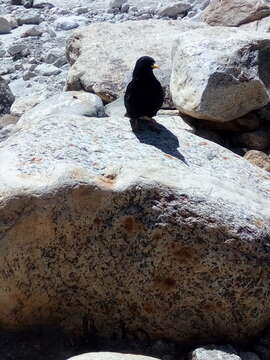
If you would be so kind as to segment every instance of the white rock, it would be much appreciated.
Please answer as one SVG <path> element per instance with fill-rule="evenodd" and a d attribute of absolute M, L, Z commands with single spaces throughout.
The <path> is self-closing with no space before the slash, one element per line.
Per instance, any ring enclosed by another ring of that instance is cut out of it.
<path fill-rule="evenodd" d="M 87 19 L 82 17 L 76 16 L 71 16 L 67 17 L 61 17 L 57 19 L 54 23 L 54 26 L 56 30 L 70 30 L 78 27 L 87 23 Z"/>
<path fill-rule="evenodd" d="M 7 19 L 1 16 L 0 17 L 0 34 L 6 34 L 10 32 L 12 28 L 10 24 Z"/>
<path fill-rule="evenodd" d="M 234 349 L 230 346 L 222 346 L 218 347 L 212 346 L 208 346 L 203 348 L 199 348 L 192 352 L 191 357 L 192 355 L 192 360 L 241 360 L 241 359 L 236 353 L 235 349 Z"/>
<path fill-rule="evenodd" d="M 121 8 L 123 4 L 127 2 L 127 0 L 110 0 L 109 3 L 109 8 L 113 9 L 115 8 L 119 8 L 119 9 Z"/>
<path fill-rule="evenodd" d="M 9 23 L 12 29 L 13 29 L 18 27 L 18 23 L 16 17 L 11 14 L 9 14 L 1 16 L 6 19 Z"/>
<path fill-rule="evenodd" d="M 119 353 L 107 352 L 95 352 L 91 353 L 87 353 L 72 357 L 67 360 L 157 360 L 159 359 L 147 356 L 130 354 Z"/>
<path fill-rule="evenodd" d="M 59 74 L 61 71 L 60 69 L 51 64 L 47 64 L 43 63 L 43 64 L 38 65 L 35 70 L 38 74 L 45 76 L 50 76 Z"/>
<path fill-rule="evenodd" d="M 46 96 L 42 94 L 38 94 L 40 95 L 32 95 L 16 98 L 14 102 L 11 107 L 10 111 L 12 115 L 18 116 L 22 116 L 26 111 L 28 111 L 38 104 L 46 99 Z"/>
<path fill-rule="evenodd" d="M 71 114 L 81 116 L 94 117 L 103 116 L 105 115 L 104 108 L 103 104 L 101 100 L 97 95 L 89 93 L 82 91 L 72 91 L 68 92 L 64 92 L 51 97 L 35 106 L 31 111 L 29 111 L 25 114 L 26 116 L 21 118 L 21 122 L 33 120 L 38 117 L 42 114 L 42 116 L 48 116 L 54 114 Z"/>
<path fill-rule="evenodd" d="M 18 16 L 18 21 L 19 25 L 27 24 L 36 25 L 40 24 L 41 21 L 39 12 L 32 9 L 32 10 L 26 12 L 22 15 Z"/>
<path fill-rule="evenodd" d="M 236 26 L 258 20 L 270 14 L 270 4 L 268 0 L 229 0 L 225 1 L 221 0 L 212 0 L 204 11 L 201 15 L 201 19 L 211 25 Z"/>
<path fill-rule="evenodd" d="M 128 21 L 117 24 L 106 23 L 94 24 L 74 32 L 67 42 L 67 58 L 73 67 L 68 72 L 67 87 L 68 90 L 78 90 L 82 88 L 88 91 L 98 93 L 107 103 L 122 95 L 130 78 L 135 62 L 140 56 L 147 55 L 152 56 L 160 67 L 155 73 L 166 90 L 167 95 L 165 104 L 170 104 L 169 86 L 171 70 L 171 48 L 174 41 L 181 33 L 195 27 L 206 26 L 201 24 L 175 22 L 164 20 L 142 20 L 138 21 Z M 145 35 L 147 30 L 147 38 Z"/>
<path fill-rule="evenodd" d="M 185 2 L 177 1 L 173 1 L 175 2 L 170 3 L 167 5 L 163 6 L 159 9 L 158 14 L 161 16 L 175 17 L 188 10 L 192 7 L 191 6 L 189 3 Z"/>
<path fill-rule="evenodd" d="M 43 30 L 41 26 L 37 25 L 35 25 L 33 26 L 25 31 L 25 32 L 21 34 L 21 36 L 22 38 L 32 36 L 41 36 L 43 34 Z"/>
<path fill-rule="evenodd" d="M 26 47 L 24 43 L 19 42 L 17 43 L 12 44 L 14 45 L 9 46 L 7 50 L 10 55 L 12 56 L 16 55 L 20 53 L 26 49 Z"/>
<path fill-rule="evenodd" d="M 49 50 L 46 56 L 45 61 L 48 64 L 52 64 L 57 60 L 63 56 L 65 55 L 65 49 L 63 48 L 54 48 L 50 50 Z"/>
<path fill-rule="evenodd" d="M 216 27 L 210 27 L 203 29 L 197 29 L 182 33 L 173 48 L 173 65 L 170 88 L 173 100 L 177 108 L 182 112 L 196 118 L 224 122 L 238 118 L 253 110 L 261 108 L 269 102 L 270 80 L 268 76 L 270 69 L 269 60 L 270 34 L 255 32 L 242 31 L 237 28 Z"/>
<path fill-rule="evenodd" d="M 5 80 L 1 77 L 0 78 L 0 114 L 4 114 L 9 113 L 10 108 L 15 99 L 13 94 L 9 86 Z"/>

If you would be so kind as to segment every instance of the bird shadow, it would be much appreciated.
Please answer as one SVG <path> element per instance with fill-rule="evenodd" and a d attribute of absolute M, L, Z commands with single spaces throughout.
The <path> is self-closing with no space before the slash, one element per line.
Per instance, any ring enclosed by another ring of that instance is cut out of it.
<path fill-rule="evenodd" d="M 155 123 L 155 127 L 149 125 L 149 121 L 145 120 L 139 120 L 139 128 L 134 126 L 133 120 L 131 118 L 130 123 L 133 131 L 135 135 L 141 143 L 143 143 L 154 146 L 163 152 L 169 157 L 177 158 L 183 162 L 188 166 L 189 166 L 184 156 L 178 151 L 179 143 L 178 138 L 169 130 L 163 125 L 157 122 Z"/>

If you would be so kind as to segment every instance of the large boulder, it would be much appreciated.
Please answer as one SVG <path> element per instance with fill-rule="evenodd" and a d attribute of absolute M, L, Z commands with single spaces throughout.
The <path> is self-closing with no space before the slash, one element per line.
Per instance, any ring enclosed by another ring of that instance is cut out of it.
<path fill-rule="evenodd" d="M 270 14 L 270 4 L 268 0 L 212 0 L 204 11 L 201 15 L 202 20 L 203 20 L 210 25 L 238 26 L 242 24 L 251 22 L 262 18 Z"/>
<path fill-rule="evenodd" d="M 68 74 L 66 90 L 83 90 L 95 93 L 102 97 L 104 101 L 109 102 L 120 96 L 124 91 L 128 82 L 131 78 L 131 73 L 136 61 L 141 56 L 146 55 L 153 56 L 161 70 L 156 71 L 156 75 L 160 80 L 166 91 L 167 97 L 166 104 L 170 103 L 169 89 L 169 85 L 171 70 L 171 48 L 174 41 L 182 31 L 191 28 L 203 26 L 199 24 L 174 22 L 165 20 L 143 20 L 139 21 L 129 21 L 117 24 L 105 23 L 93 24 L 84 28 L 76 30 L 69 39 L 67 43 L 67 57 L 72 66 Z"/>
<path fill-rule="evenodd" d="M 269 58 L 270 52 L 270 34 L 255 32 L 242 31 L 237 28 L 215 27 L 209 27 L 183 32 L 175 43 L 173 50 L 173 64 L 170 89 L 174 103 L 179 110 L 188 115 L 201 119 L 225 122 L 241 117 L 253 110 L 261 108 L 269 102 L 270 76 L 269 78 L 270 68 Z"/>
<path fill-rule="evenodd" d="M 6 81 L 1 77 L 0 78 L 0 115 L 3 114 L 9 113 L 10 109 L 11 106 L 15 99 L 15 98 L 8 85 Z"/>
<path fill-rule="evenodd" d="M 1 171 L 0 176 L 1 201 L 0 214 L 1 251 L 0 262 L 0 323 L 2 327 L 19 328 L 35 324 L 54 324 L 79 331 L 82 323 L 92 333 L 108 336 L 145 334 L 153 338 L 168 338 L 183 342 L 194 342 L 217 339 L 245 340 L 261 331 L 270 320 L 270 267 L 269 260 L 270 210 L 270 175 L 224 148 L 194 135 L 179 117 L 158 116 L 160 134 L 149 130 L 133 133 L 128 119 L 123 117 L 91 118 L 67 111 L 47 114 L 37 110 L 34 117 L 24 114 L 17 124 L 17 131 L 0 146 Z"/>

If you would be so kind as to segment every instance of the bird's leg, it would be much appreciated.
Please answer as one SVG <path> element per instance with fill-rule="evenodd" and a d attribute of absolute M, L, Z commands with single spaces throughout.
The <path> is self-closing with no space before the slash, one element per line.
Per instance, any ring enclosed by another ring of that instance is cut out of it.
<path fill-rule="evenodd" d="M 160 133 L 161 131 L 158 126 L 158 124 L 155 119 L 149 117 L 148 119 L 148 123 L 150 130 L 155 132 Z"/>
<path fill-rule="evenodd" d="M 139 125 L 139 121 L 138 118 L 130 118 L 130 121 L 131 127 L 133 131 L 133 132 L 140 131 L 141 129 Z"/>

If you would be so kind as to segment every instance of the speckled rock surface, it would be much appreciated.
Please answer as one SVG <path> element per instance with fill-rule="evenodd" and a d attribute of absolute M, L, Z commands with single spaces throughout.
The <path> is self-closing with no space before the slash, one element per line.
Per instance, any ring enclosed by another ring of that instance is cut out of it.
<path fill-rule="evenodd" d="M 270 175 L 222 147 L 193 135 L 191 129 L 176 116 L 158 115 L 161 133 L 146 130 L 135 134 L 131 131 L 128 119 L 122 117 L 108 118 L 91 118 L 65 112 L 29 116 L 41 104 L 22 116 L 17 125 L 17 131 L 0 145 L 0 162 L 3 170 L 0 174 L 1 203 L 0 212 L 1 253 L 0 264 L 0 324 L 18 329 L 28 324 L 56 324 L 79 332 L 82 324 L 104 336 L 143 333 L 153 338 L 169 338 L 185 342 L 225 338 L 239 340 L 257 334 L 270 319 L 270 279 L 269 226 Z"/>
<path fill-rule="evenodd" d="M 72 66 L 68 74 L 66 89 L 71 90 L 78 90 L 82 89 L 87 91 L 94 92 L 99 95 L 106 101 L 110 101 L 114 100 L 123 93 L 129 80 L 136 61 L 140 56 L 147 55 L 152 56 L 160 67 L 160 70 L 154 72 L 165 88 L 167 94 L 165 104 L 170 103 L 169 88 L 168 90 L 171 71 L 171 58 L 170 54 L 173 41 L 177 38 L 180 33 L 186 29 L 203 26 L 199 24 L 189 22 L 183 23 L 164 20 L 143 20 L 139 21 L 129 21 L 117 24 L 103 23 L 93 24 L 87 27 L 75 31 L 69 39 L 67 43 L 67 57 Z"/>
<path fill-rule="evenodd" d="M 42 94 L 37 94 L 39 95 L 33 95 L 23 96 L 15 99 L 15 100 L 11 107 L 10 111 L 12 115 L 20 116 L 24 114 L 24 113 L 32 108 L 38 104 L 46 99 L 46 95 Z"/>
<path fill-rule="evenodd" d="M 0 115 L 3 114 L 8 113 L 13 102 L 14 102 L 15 98 L 10 89 L 8 85 L 4 79 L 0 76 Z"/>
<path fill-rule="evenodd" d="M 270 86 L 269 74 L 270 70 L 269 59 L 270 34 L 265 33 L 241 31 L 237 28 L 215 27 L 209 27 L 205 29 L 197 29 L 183 32 L 175 43 L 173 50 L 173 64 L 170 88 L 173 100 L 176 106 L 180 111 L 196 118 L 224 122 L 238 118 L 253 110 L 261 108 L 269 102 L 268 90 Z"/>
<path fill-rule="evenodd" d="M 269 172 L 270 172 L 270 156 L 261 151 L 254 150 L 250 150 L 245 154 L 244 158 L 249 161 L 253 164 Z"/>
<path fill-rule="evenodd" d="M 70 91 L 57 94 L 40 103 L 27 112 L 25 117 L 22 117 L 22 122 L 26 121 L 30 121 L 41 116 L 46 116 L 57 113 L 63 116 L 66 114 L 80 115 L 88 117 L 97 117 L 105 115 L 104 108 L 102 101 L 97 95 L 89 93 L 82 91 Z"/>
<path fill-rule="evenodd" d="M 199 348 L 192 352 L 191 356 L 191 360 L 241 360 L 241 359 L 237 354 L 235 349 L 228 345 L 226 346 L 222 346 L 218 347 L 214 346 L 210 346 Z"/>
<path fill-rule="evenodd" d="M 252 22 L 260 19 L 270 14 L 270 5 L 268 0 L 212 0 L 208 6 L 201 15 L 202 20 L 206 22 L 211 25 L 236 26 L 246 23 Z"/>

